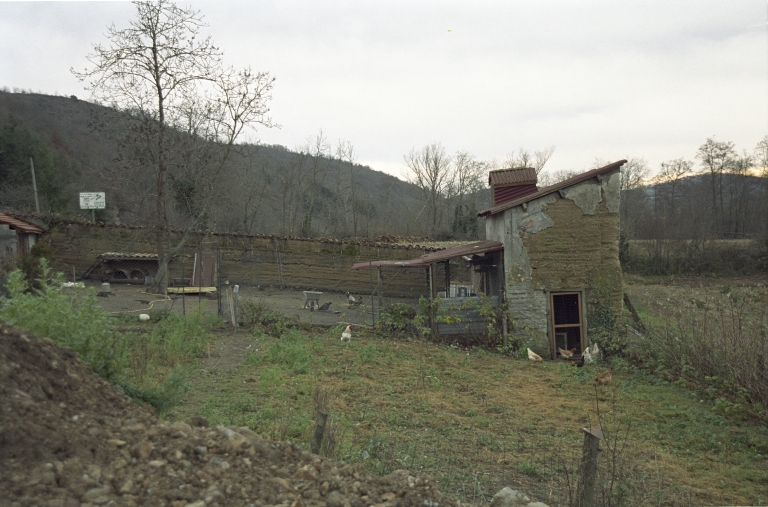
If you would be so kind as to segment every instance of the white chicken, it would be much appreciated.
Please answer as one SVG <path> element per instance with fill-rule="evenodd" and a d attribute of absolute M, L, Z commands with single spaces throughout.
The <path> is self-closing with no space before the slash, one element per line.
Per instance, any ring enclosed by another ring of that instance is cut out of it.
<path fill-rule="evenodd" d="M 543 359 L 529 348 L 527 350 L 529 360 L 537 362 L 539 362 L 543 361 Z"/>
<path fill-rule="evenodd" d="M 597 342 L 593 342 L 593 344 L 590 352 L 594 359 L 597 359 L 600 354 L 600 351 Z"/>
<path fill-rule="evenodd" d="M 352 326 L 348 325 L 341 335 L 341 342 L 343 342 L 347 343 L 351 341 L 351 336 Z"/>
<path fill-rule="evenodd" d="M 593 358 L 590 352 L 590 350 L 588 346 L 583 352 L 582 356 L 586 364 L 590 364 L 593 363 Z"/>

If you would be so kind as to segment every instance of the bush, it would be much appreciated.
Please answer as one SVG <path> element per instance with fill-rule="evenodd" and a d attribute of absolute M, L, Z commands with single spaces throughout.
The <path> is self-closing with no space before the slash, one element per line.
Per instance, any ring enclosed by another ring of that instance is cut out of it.
<path fill-rule="evenodd" d="M 124 354 L 118 347 L 118 343 L 108 316 L 97 303 L 93 290 L 69 289 L 74 292 L 65 292 L 61 287 L 65 277 L 60 273 L 54 275 L 43 258 L 39 262 L 40 276 L 36 281 L 38 288 L 32 289 L 21 270 L 15 270 L 9 273 L 7 287 L 8 297 L 2 299 L 0 310 L 0 319 L 12 326 L 24 328 L 37 335 L 50 338 L 58 345 L 74 350 L 98 375 L 113 381 L 121 372 Z"/>
<path fill-rule="evenodd" d="M 178 368 L 170 372 L 159 386 L 141 388 L 129 382 L 122 374 L 128 355 L 136 356 L 140 348 L 145 348 L 146 356 L 155 361 L 171 358 L 184 358 L 200 354 L 206 342 L 206 336 L 200 315 L 186 320 L 176 315 L 170 316 L 157 326 L 151 336 L 129 335 L 120 340 L 114 330 L 109 315 L 98 305 L 93 289 L 61 289 L 65 277 L 60 273 L 54 275 L 44 259 L 40 259 L 38 271 L 40 275 L 36 281 L 36 288 L 31 287 L 22 271 L 17 269 L 9 273 L 7 287 L 8 297 L 0 299 L 0 319 L 9 325 L 26 329 L 39 336 L 48 337 L 58 345 L 75 351 L 97 374 L 113 383 L 130 397 L 149 403 L 162 414 L 178 403 L 186 390 L 185 374 Z"/>
<path fill-rule="evenodd" d="M 385 331 L 396 332 L 416 332 L 416 327 L 413 322 L 417 315 L 416 309 L 409 305 L 404 303 L 397 303 L 386 306 L 380 313 L 380 318 L 377 323 L 378 328 Z"/>
<path fill-rule="evenodd" d="M 245 301 L 239 312 L 239 320 L 241 325 L 245 327 L 252 327 L 255 334 L 261 333 L 278 338 L 286 331 L 299 325 L 299 323 L 292 321 L 279 312 L 272 310 L 260 303 L 255 303 L 251 301 Z"/>

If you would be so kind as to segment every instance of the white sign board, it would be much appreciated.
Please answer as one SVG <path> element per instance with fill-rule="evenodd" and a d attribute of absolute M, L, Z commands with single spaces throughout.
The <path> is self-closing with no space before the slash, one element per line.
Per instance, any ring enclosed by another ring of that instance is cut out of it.
<path fill-rule="evenodd" d="M 80 209 L 105 209 L 106 205 L 105 196 L 105 192 L 81 192 L 79 195 L 80 205 Z"/>

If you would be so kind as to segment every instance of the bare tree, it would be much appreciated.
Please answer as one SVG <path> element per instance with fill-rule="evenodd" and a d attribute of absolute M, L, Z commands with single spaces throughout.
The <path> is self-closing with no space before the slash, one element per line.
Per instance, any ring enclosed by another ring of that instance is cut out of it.
<path fill-rule="evenodd" d="M 170 234 L 168 180 L 174 155 L 173 141 L 180 140 L 179 131 L 225 147 L 208 154 L 201 161 L 187 157 L 186 163 L 202 167 L 207 178 L 214 177 L 225 165 L 234 143 L 245 127 L 257 125 L 272 126 L 267 107 L 274 79 L 266 73 L 253 73 L 248 69 L 239 71 L 222 66 L 222 54 L 209 37 L 199 37 L 200 31 L 205 25 L 199 11 L 181 8 L 166 0 L 136 1 L 137 15 L 128 28 L 118 30 L 113 24 L 107 31 L 108 45 L 97 44 L 88 59 L 92 66 L 83 72 L 71 71 L 82 81 L 89 80 L 88 88 L 94 97 L 130 113 L 141 121 L 147 140 L 142 161 L 154 167 L 156 190 L 156 244 L 159 266 L 154 289 L 165 293 L 168 258 L 181 248 L 187 236 L 173 246 Z M 189 229 L 206 216 L 207 204 L 196 209 Z M 186 170 L 198 172 L 190 165 Z"/>
<path fill-rule="evenodd" d="M 354 147 L 350 141 L 343 141 L 339 140 L 336 149 L 336 159 L 340 162 L 337 166 L 337 193 L 346 228 L 353 236 L 357 236 L 358 232 L 358 208 L 356 200 L 357 190 L 357 184 L 355 178 L 355 164 L 357 159 Z"/>
<path fill-rule="evenodd" d="M 735 161 L 736 155 L 733 142 L 717 142 L 712 138 L 708 138 L 704 144 L 698 148 L 696 157 L 700 160 L 702 167 L 709 172 L 709 176 L 711 185 L 712 203 L 711 204 L 713 212 L 721 218 L 721 228 L 724 215 L 723 184 L 723 174 L 729 170 Z"/>
<path fill-rule="evenodd" d="M 768 136 L 766 136 L 760 141 L 759 141 L 754 150 L 753 154 L 756 165 L 760 168 L 762 177 L 768 177 Z"/>
<path fill-rule="evenodd" d="M 660 181 L 670 186 L 670 209 L 671 218 L 675 217 L 676 190 L 681 180 L 692 172 L 693 166 L 693 162 L 684 160 L 683 158 L 673 160 L 661 163 L 661 169 L 659 175 Z"/>
<path fill-rule="evenodd" d="M 627 157 L 628 162 L 621 167 L 620 185 L 621 193 L 620 218 L 622 230 L 629 236 L 633 237 L 636 233 L 644 214 L 644 210 L 646 203 L 646 194 L 643 186 L 650 173 L 646 160 L 638 157 Z M 601 161 L 596 161 L 596 167 L 600 167 L 606 164 Z"/>
<path fill-rule="evenodd" d="M 728 216 L 727 231 L 736 235 L 740 235 L 746 232 L 748 210 L 751 206 L 753 188 L 750 179 L 750 171 L 754 165 L 754 157 L 744 149 L 741 155 L 735 157 L 729 169 L 732 180 L 728 186 L 729 197 L 728 202 Z"/>
<path fill-rule="evenodd" d="M 763 209 L 764 233 L 768 234 L 768 136 L 765 136 L 757 145 L 754 151 L 755 164 L 760 168 L 761 183 L 760 190 L 762 198 L 761 200 Z"/>
<path fill-rule="evenodd" d="M 308 153 L 303 152 L 299 153 L 292 153 L 289 158 L 281 161 L 275 174 L 275 181 L 280 201 L 280 235 L 292 235 L 296 232 L 298 219 L 302 208 L 302 197 L 305 187 L 304 168 L 309 157 Z"/>
<path fill-rule="evenodd" d="M 542 188 L 548 186 L 552 185 L 570 178 L 579 174 L 578 171 L 570 169 L 562 169 L 560 170 L 552 171 L 548 170 L 541 173 L 538 178 L 538 187 Z"/>
<path fill-rule="evenodd" d="M 439 230 L 441 217 L 442 206 L 446 191 L 452 184 L 451 156 L 447 155 L 444 147 L 436 142 L 424 147 L 420 150 L 412 149 L 409 154 L 404 157 L 406 165 L 408 169 L 407 180 L 418 188 L 419 194 L 428 213 L 429 227 L 429 234 L 434 237 Z"/>
<path fill-rule="evenodd" d="M 241 154 L 240 160 L 233 176 L 226 185 L 226 192 L 230 205 L 226 212 L 228 214 L 232 213 L 233 217 L 239 215 L 238 225 L 247 233 L 265 232 L 264 227 L 262 209 L 268 200 L 270 177 L 267 170 L 268 161 L 260 153 L 263 147 L 257 146 L 248 146 L 248 150 Z"/>
<path fill-rule="evenodd" d="M 480 194 L 482 190 L 486 188 L 486 180 L 489 167 L 487 163 L 476 160 L 473 155 L 466 152 L 458 152 L 452 159 L 452 175 L 449 179 L 446 195 L 453 213 L 451 228 L 454 235 L 472 237 L 476 235 L 477 220 L 476 216 L 477 208 L 472 198 Z"/>
<path fill-rule="evenodd" d="M 331 159 L 331 145 L 321 128 L 316 136 L 308 138 L 305 146 L 298 151 L 307 155 L 308 174 L 306 178 L 307 182 L 305 199 L 306 203 L 304 218 L 302 224 L 301 232 L 303 236 L 308 237 L 312 235 L 314 215 L 315 215 L 318 196 L 322 189 L 328 172 Z"/>
<path fill-rule="evenodd" d="M 537 175 L 542 171 L 545 165 L 551 157 L 555 149 L 554 144 L 541 150 L 531 152 L 525 148 L 520 148 L 517 153 L 513 152 L 509 153 L 503 164 L 504 168 L 531 167 L 535 169 Z"/>

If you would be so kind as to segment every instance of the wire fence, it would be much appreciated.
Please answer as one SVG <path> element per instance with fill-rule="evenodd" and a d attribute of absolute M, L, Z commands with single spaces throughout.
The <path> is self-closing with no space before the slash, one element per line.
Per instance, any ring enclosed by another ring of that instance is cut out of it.
<path fill-rule="evenodd" d="M 95 288 L 104 309 L 114 314 L 135 314 L 172 311 L 177 313 L 198 312 L 217 315 L 227 322 L 239 322 L 248 308 L 261 307 L 280 312 L 298 321 L 321 325 L 348 323 L 359 325 L 374 325 L 381 317 L 381 310 L 395 303 L 402 303 L 416 307 L 421 296 L 428 294 L 428 281 L 423 269 L 376 269 L 351 270 L 354 258 L 330 254 L 311 257 L 278 249 L 268 252 L 258 251 L 238 254 L 222 249 L 183 249 L 168 263 L 167 296 L 151 293 L 158 270 L 157 256 L 153 254 L 117 253 L 102 253 L 89 269 L 79 276 L 74 271 L 71 276 L 76 281 L 84 280 Z"/>

